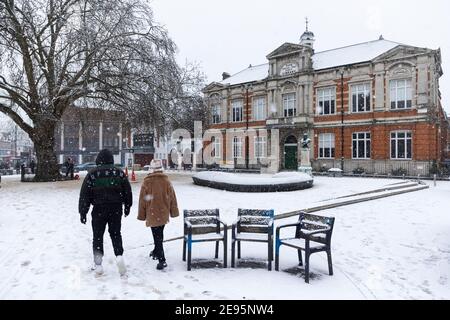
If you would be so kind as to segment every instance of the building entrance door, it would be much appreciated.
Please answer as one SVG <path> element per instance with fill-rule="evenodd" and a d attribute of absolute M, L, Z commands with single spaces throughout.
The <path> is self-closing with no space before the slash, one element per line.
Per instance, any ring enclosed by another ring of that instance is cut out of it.
<path fill-rule="evenodd" d="M 285 142 L 284 149 L 284 168 L 287 170 L 297 170 L 298 164 L 298 148 L 297 139 L 293 136 L 288 136 Z"/>

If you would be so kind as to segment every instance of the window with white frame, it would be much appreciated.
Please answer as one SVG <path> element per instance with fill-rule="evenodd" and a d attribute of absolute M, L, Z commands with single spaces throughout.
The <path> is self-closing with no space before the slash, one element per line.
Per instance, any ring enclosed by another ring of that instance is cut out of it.
<path fill-rule="evenodd" d="M 391 138 L 390 136 L 391 146 L 391 159 L 412 159 L 412 131 L 395 131 L 391 133 Z"/>
<path fill-rule="evenodd" d="M 232 122 L 239 122 L 243 121 L 243 100 L 234 100 L 232 103 Z"/>
<path fill-rule="evenodd" d="M 253 100 L 253 119 L 256 120 L 265 120 L 266 116 L 266 101 L 265 97 L 258 97 Z"/>
<path fill-rule="evenodd" d="M 326 159 L 331 159 L 335 157 L 335 135 L 332 133 L 321 133 L 323 134 L 319 134 L 319 158 Z"/>
<path fill-rule="evenodd" d="M 291 117 L 296 116 L 296 94 L 294 93 L 290 93 L 286 94 L 283 94 L 283 101 L 284 117 Z"/>
<path fill-rule="evenodd" d="M 213 104 L 211 108 L 212 112 L 212 122 L 213 124 L 217 124 L 221 123 L 221 111 L 220 104 L 216 103 L 218 104 Z"/>
<path fill-rule="evenodd" d="M 233 143 L 232 147 L 233 151 L 233 158 L 242 158 L 242 138 L 240 137 L 234 137 L 233 139 Z"/>
<path fill-rule="evenodd" d="M 401 80 L 390 80 L 390 93 L 391 109 L 393 110 L 410 109 L 412 106 L 412 87 L 410 79 L 405 79 Z"/>
<path fill-rule="evenodd" d="M 254 137 L 254 152 L 255 158 L 265 158 L 266 156 L 266 137 Z"/>
<path fill-rule="evenodd" d="M 370 91 L 371 87 L 369 83 L 353 85 L 351 85 L 352 105 L 352 112 L 356 113 L 359 112 L 369 112 L 371 109 L 371 95 Z"/>
<path fill-rule="evenodd" d="M 331 115 L 336 113 L 336 108 L 335 104 L 336 96 L 336 92 L 334 87 L 329 87 L 331 88 L 323 88 L 317 89 L 317 113 L 320 115 Z"/>
<path fill-rule="evenodd" d="M 355 159 L 370 159 L 371 157 L 371 133 L 369 132 L 358 132 L 352 134 L 352 157 Z"/>
<path fill-rule="evenodd" d="M 211 139 L 212 147 L 211 156 L 214 158 L 221 158 L 221 146 L 220 139 L 216 137 L 213 136 Z"/>

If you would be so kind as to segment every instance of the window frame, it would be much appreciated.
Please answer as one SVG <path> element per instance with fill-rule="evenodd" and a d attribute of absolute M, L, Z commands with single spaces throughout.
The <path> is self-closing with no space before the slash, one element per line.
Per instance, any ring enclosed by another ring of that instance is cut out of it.
<path fill-rule="evenodd" d="M 335 159 L 336 153 L 335 155 L 336 149 L 336 141 L 335 143 L 336 135 L 333 133 L 319 133 L 318 138 L 318 159 Z M 331 156 L 326 157 L 325 154 L 326 154 L 325 150 L 329 148 L 329 155 Z M 332 139 L 325 139 L 321 137 L 332 137 Z M 325 146 L 324 143 L 329 143 L 330 146 Z"/>
<path fill-rule="evenodd" d="M 370 131 L 366 131 L 364 132 L 353 132 L 352 135 L 352 159 L 361 160 L 370 160 L 372 155 L 372 154 L 371 150 L 372 146 L 371 140 L 372 136 Z M 363 142 L 364 148 L 363 153 L 364 151 L 364 156 L 362 157 L 359 156 L 359 142 Z M 362 139 L 358 136 L 364 133 L 364 137 Z M 356 150 L 354 147 L 356 141 Z M 367 151 L 369 155 L 368 157 L 367 155 Z M 355 150 L 356 152 L 356 157 L 355 154 Z"/>
<path fill-rule="evenodd" d="M 221 108 L 221 107 L 220 103 L 216 103 L 211 105 L 212 113 L 212 124 L 218 124 L 222 123 Z M 218 121 L 214 121 L 216 120 L 216 115 L 218 119 Z"/>
<path fill-rule="evenodd" d="M 267 145 L 267 141 L 266 137 L 262 136 L 255 136 L 254 139 L 254 155 L 255 159 L 262 159 L 266 158 Z"/>
<path fill-rule="evenodd" d="M 335 86 L 331 86 L 329 87 L 317 88 L 316 91 L 316 97 L 317 101 L 316 106 L 316 114 L 320 116 L 324 116 L 335 115 L 337 111 L 336 108 L 336 88 Z M 333 106 L 334 112 L 324 113 L 325 109 L 325 102 L 329 102 L 329 108 L 331 112 L 332 107 L 332 103 L 334 104 Z M 323 107 L 320 106 L 321 101 L 323 103 Z M 330 91 L 330 93 L 326 93 L 326 91 Z"/>
<path fill-rule="evenodd" d="M 355 83 L 350 85 L 350 107 L 351 113 L 367 113 L 372 112 L 372 86 L 370 82 L 362 82 L 360 83 Z M 358 102 L 358 97 L 358 95 L 362 93 L 366 94 L 366 87 L 367 85 L 367 90 L 369 94 L 368 99 L 367 101 L 367 96 L 368 95 L 365 95 L 364 104 L 364 111 L 359 111 L 358 108 L 358 103 L 355 107 L 353 99 L 354 93 L 354 88 L 358 88 L 356 92 L 356 102 Z M 360 86 L 364 86 L 364 90 L 360 92 L 358 87 Z M 367 111 L 367 102 L 368 100 L 369 102 L 369 107 Z"/>
<path fill-rule="evenodd" d="M 283 114 L 284 118 L 286 118 L 295 117 L 297 114 L 297 104 L 296 93 L 294 92 L 290 92 L 288 93 L 282 94 Z M 292 109 L 290 109 L 288 103 L 292 102 Z M 289 115 L 289 110 L 292 110 L 292 115 Z M 289 97 L 293 97 L 293 99 L 288 99 Z"/>
<path fill-rule="evenodd" d="M 236 136 L 233 137 L 232 145 L 233 159 L 242 159 L 243 155 L 242 154 L 242 137 Z"/>
<path fill-rule="evenodd" d="M 244 121 L 243 116 L 243 100 L 241 99 L 236 99 L 231 102 L 231 109 L 232 113 L 231 122 L 236 123 L 242 122 Z M 238 110 L 240 109 L 239 118 L 240 116 L 239 120 L 235 120 L 237 119 Z M 239 105 L 239 106 L 236 105 L 240 104 Z"/>
<path fill-rule="evenodd" d="M 252 108 L 252 112 L 253 120 L 256 121 L 261 121 L 266 119 L 267 118 L 266 111 L 266 97 L 262 96 L 258 96 L 253 99 Z"/>
<path fill-rule="evenodd" d="M 413 95 L 412 84 L 412 80 L 409 78 L 404 78 L 402 79 L 391 79 L 389 82 L 389 109 L 393 111 L 404 110 L 412 110 L 412 99 Z M 404 100 L 399 100 L 399 89 L 404 89 Z M 402 108 L 398 106 L 399 102 L 404 102 L 404 107 Z M 402 87 L 397 84 L 400 82 L 404 82 L 404 86 Z M 396 91 L 393 95 L 393 88 Z M 391 106 L 394 102 L 395 107 Z M 395 87 L 392 86 L 395 82 Z M 408 95 L 409 97 L 411 99 L 408 99 Z"/>
<path fill-rule="evenodd" d="M 216 137 L 217 136 L 212 136 L 214 137 L 211 137 L 212 150 L 210 151 L 213 153 L 212 156 L 214 159 L 220 159 L 221 157 L 221 139 Z"/>
<path fill-rule="evenodd" d="M 413 135 L 411 130 L 398 130 L 394 131 L 391 131 L 390 134 L 389 138 L 390 144 L 390 159 L 393 160 L 413 160 Z M 403 140 L 404 144 L 404 151 L 405 157 L 402 158 L 398 157 L 399 153 L 399 140 Z M 395 140 L 395 157 L 393 157 L 393 140 Z M 408 156 L 408 140 L 410 144 L 410 157 L 406 157 Z M 398 135 L 403 133 L 404 135 L 405 133 L 405 138 L 399 138 Z M 393 139 L 393 134 L 395 134 L 395 136 Z"/>

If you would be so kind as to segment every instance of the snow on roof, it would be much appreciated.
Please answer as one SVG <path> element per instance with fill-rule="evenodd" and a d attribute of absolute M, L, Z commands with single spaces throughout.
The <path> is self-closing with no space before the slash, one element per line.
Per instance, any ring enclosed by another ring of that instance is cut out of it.
<path fill-rule="evenodd" d="M 268 76 L 268 64 L 260 64 L 262 65 L 251 66 L 239 72 L 224 80 L 220 81 L 221 84 L 229 84 L 231 85 L 261 80 Z"/>
<path fill-rule="evenodd" d="M 363 62 L 370 61 L 384 53 L 400 45 L 399 43 L 386 40 L 377 40 L 375 41 L 367 42 L 345 47 L 330 50 L 316 53 L 312 57 L 314 70 L 318 70 Z"/>
<path fill-rule="evenodd" d="M 318 70 L 370 61 L 384 53 L 400 45 L 399 43 L 381 39 L 382 40 L 377 40 L 325 51 L 316 53 L 312 57 L 314 70 Z M 255 81 L 263 80 L 268 76 L 269 64 L 263 64 L 249 67 L 237 73 L 226 79 L 219 82 L 219 83 L 232 85 Z"/>

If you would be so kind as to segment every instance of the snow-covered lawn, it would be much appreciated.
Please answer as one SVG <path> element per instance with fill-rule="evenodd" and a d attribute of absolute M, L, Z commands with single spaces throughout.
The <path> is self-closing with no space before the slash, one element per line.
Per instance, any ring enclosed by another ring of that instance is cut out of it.
<path fill-rule="evenodd" d="M 440 182 L 436 188 L 432 186 L 426 190 L 321 212 L 320 214 L 336 216 L 332 245 L 335 276 L 327 276 L 326 254 L 314 254 L 311 259 L 312 278 L 309 285 L 304 282 L 302 268 L 298 269 L 295 250 L 281 247 L 281 272 L 266 271 L 266 247 L 261 244 L 242 243 L 243 258 L 247 260 L 234 269 L 223 269 L 211 259 L 214 254 L 214 244 L 193 244 L 193 258 L 197 261 L 191 272 L 186 271 L 186 264 L 181 260 L 182 244 L 179 240 L 164 244 L 169 267 L 163 272 L 156 270 L 156 263 L 148 257 L 152 240 L 151 231 L 136 219 L 139 190 L 143 175 L 138 173 L 138 183 L 133 184 L 135 204 L 129 217 L 123 220 L 122 233 L 129 276 L 127 280 L 120 279 L 115 264 L 109 235 L 105 233 L 105 275 L 97 279 L 89 270 L 91 263 L 91 227 L 80 223 L 77 210 L 80 181 L 37 184 L 19 182 L 19 177 L 3 177 L 0 193 L 0 299 L 450 299 L 450 182 Z M 395 180 L 315 177 L 313 189 L 283 193 L 235 193 L 195 186 L 189 173 L 178 174 L 170 173 L 178 198 L 180 209 L 219 208 L 223 219 L 229 224 L 235 220 L 238 208 L 273 208 L 277 214 L 317 205 L 322 201 L 353 193 L 375 189 L 399 181 Z M 182 217 L 172 220 L 165 230 L 166 239 L 182 235 Z M 296 220 L 291 218 L 276 223 L 286 223 Z"/>

